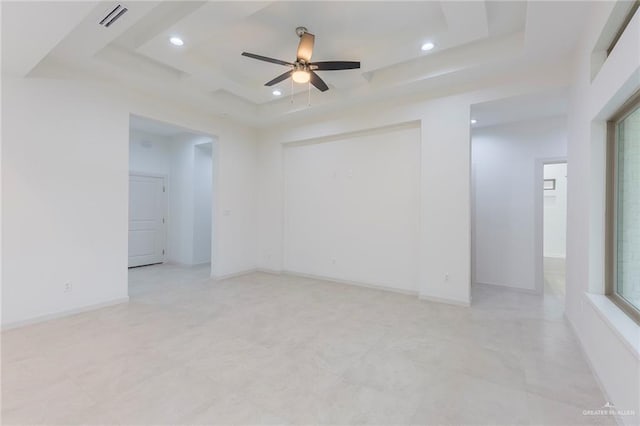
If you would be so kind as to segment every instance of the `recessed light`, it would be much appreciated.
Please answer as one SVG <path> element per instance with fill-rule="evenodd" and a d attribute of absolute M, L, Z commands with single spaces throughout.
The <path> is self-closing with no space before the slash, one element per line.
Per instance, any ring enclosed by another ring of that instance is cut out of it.
<path fill-rule="evenodd" d="M 184 42 L 180 37 L 174 36 L 169 39 L 170 43 L 176 46 L 180 46 L 184 45 Z"/>
<path fill-rule="evenodd" d="M 476 124 L 477 122 L 477 120 L 475 119 L 471 119 L 471 124 Z"/>
<path fill-rule="evenodd" d="M 427 51 L 431 50 L 435 47 L 434 43 L 430 42 L 426 42 L 421 46 L 421 50 L 423 51 Z"/>
<path fill-rule="evenodd" d="M 282 92 L 280 90 L 276 89 L 274 90 L 273 90 L 272 94 L 275 96 L 281 96 L 282 94 Z"/>

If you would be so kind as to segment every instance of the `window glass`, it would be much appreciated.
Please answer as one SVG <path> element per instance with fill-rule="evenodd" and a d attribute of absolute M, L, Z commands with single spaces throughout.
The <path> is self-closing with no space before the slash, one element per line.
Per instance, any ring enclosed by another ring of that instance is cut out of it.
<path fill-rule="evenodd" d="M 640 311 L 640 107 L 638 107 L 617 124 L 617 175 L 616 180 L 617 192 L 616 239 L 615 290 L 617 294 L 636 309 Z"/>

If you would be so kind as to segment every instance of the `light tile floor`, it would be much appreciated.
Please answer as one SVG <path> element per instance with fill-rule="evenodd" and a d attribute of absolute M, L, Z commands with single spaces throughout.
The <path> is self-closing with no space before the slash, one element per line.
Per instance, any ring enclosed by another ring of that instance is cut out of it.
<path fill-rule="evenodd" d="M 560 258 L 556 258 L 544 257 L 544 273 L 546 288 L 547 292 L 557 297 L 562 298 L 565 296 L 565 260 Z"/>
<path fill-rule="evenodd" d="M 207 279 L 208 268 L 185 268 L 163 265 L 130 270 L 131 302 L 2 333 L 2 419 L 4 424 L 533 424 L 614 424 L 613 419 L 582 416 L 583 409 L 600 408 L 605 402 L 563 314 L 562 300 L 555 296 L 543 297 L 485 287 L 474 288 L 472 309 L 425 302 L 409 296 L 309 279 L 256 273 L 218 282 Z"/>

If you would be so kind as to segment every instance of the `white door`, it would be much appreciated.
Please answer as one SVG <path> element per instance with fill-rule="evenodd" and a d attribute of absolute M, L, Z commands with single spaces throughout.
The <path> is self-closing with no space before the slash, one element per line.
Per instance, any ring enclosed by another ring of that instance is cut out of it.
<path fill-rule="evenodd" d="M 131 174 L 129 188 L 129 211 L 128 266 L 130 267 L 160 263 L 164 261 L 166 233 L 165 226 L 165 210 L 166 202 L 165 179 L 161 177 L 138 175 Z"/>

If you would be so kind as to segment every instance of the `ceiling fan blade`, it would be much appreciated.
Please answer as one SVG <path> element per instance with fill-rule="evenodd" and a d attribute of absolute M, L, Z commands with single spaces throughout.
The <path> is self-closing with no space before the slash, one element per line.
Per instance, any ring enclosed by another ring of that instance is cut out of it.
<path fill-rule="evenodd" d="M 271 86 L 276 84 L 292 76 L 293 70 L 284 73 L 278 76 L 265 84 L 265 86 Z"/>
<path fill-rule="evenodd" d="M 315 36 L 312 34 L 304 32 L 301 37 L 300 35 L 300 40 L 297 52 L 297 60 L 303 60 L 308 63 L 311 59 L 313 51 Z"/>
<path fill-rule="evenodd" d="M 277 59 L 267 57 L 259 55 L 246 52 L 243 52 L 242 55 L 251 58 L 263 61 L 281 65 L 289 66 L 293 66 L 293 63 L 288 62 Z"/>
<path fill-rule="evenodd" d="M 323 92 L 327 91 L 329 88 L 325 82 L 315 73 L 312 71 L 310 71 L 310 83 L 316 87 L 318 89 Z"/>
<path fill-rule="evenodd" d="M 315 67 L 314 70 L 326 71 L 331 70 L 335 70 L 360 69 L 360 62 L 356 61 L 323 61 L 321 62 L 315 62 L 310 64 L 310 66 Z"/>

